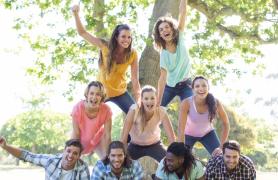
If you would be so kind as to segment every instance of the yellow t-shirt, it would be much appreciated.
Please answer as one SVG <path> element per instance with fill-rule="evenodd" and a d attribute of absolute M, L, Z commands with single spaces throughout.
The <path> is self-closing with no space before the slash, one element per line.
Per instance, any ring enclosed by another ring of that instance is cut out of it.
<path fill-rule="evenodd" d="M 128 68 L 133 62 L 133 61 L 137 59 L 137 53 L 136 51 L 132 49 L 130 58 L 124 63 L 122 64 L 114 64 L 110 73 L 106 73 L 107 69 L 106 67 L 108 54 L 109 54 L 109 50 L 107 46 L 105 46 L 101 49 L 102 53 L 102 57 L 103 61 L 102 65 L 100 65 L 99 75 L 98 76 L 98 80 L 103 84 L 105 88 L 106 94 L 108 98 L 113 97 L 119 96 L 125 93 L 125 92 L 127 88 L 127 80 L 126 73 Z"/>

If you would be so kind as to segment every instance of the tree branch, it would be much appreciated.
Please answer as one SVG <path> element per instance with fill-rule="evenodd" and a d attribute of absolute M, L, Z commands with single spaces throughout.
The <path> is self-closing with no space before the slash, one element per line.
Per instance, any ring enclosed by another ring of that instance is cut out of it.
<path fill-rule="evenodd" d="M 257 23 L 261 20 L 267 21 L 267 19 L 266 19 L 258 18 L 262 16 L 258 16 L 250 17 L 242 12 L 237 11 L 232 8 L 229 6 L 224 4 L 218 0 L 215 0 L 224 7 L 219 10 L 212 10 L 204 1 L 198 0 L 188 0 L 188 4 L 193 8 L 204 14 L 207 17 L 208 21 L 214 21 L 215 23 L 215 19 L 220 16 L 227 16 L 238 15 L 244 20 L 251 23 Z M 256 34 L 241 34 L 237 32 L 230 28 L 226 27 L 225 26 L 221 24 L 216 24 L 217 28 L 221 31 L 228 34 L 231 38 L 235 39 L 242 39 L 246 38 L 255 40 L 263 44 L 278 43 L 278 37 L 273 38 L 269 39 L 263 39 L 258 33 Z M 278 6 L 278 0 L 273 0 L 277 4 Z"/>
<path fill-rule="evenodd" d="M 258 34 L 239 33 L 235 31 L 234 30 L 224 26 L 220 24 L 218 24 L 216 25 L 219 30 L 223 32 L 228 34 L 232 39 L 248 39 L 257 41 L 262 44 L 265 44 L 278 43 L 278 37 L 271 39 L 266 40 L 261 38 Z"/>

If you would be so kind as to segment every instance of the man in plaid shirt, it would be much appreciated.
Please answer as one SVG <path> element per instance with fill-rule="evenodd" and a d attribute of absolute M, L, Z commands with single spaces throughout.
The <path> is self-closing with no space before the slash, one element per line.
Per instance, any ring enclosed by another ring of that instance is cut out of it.
<path fill-rule="evenodd" d="M 48 180 L 89 180 L 90 176 L 89 171 L 87 164 L 80 159 L 80 157 L 82 150 L 82 146 L 79 140 L 73 139 L 66 142 L 64 150 L 62 154 L 55 155 L 41 154 L 34 154 L 25 150 L 20 149 L 7 144 L 5 138 L 0 137 L 0 146 L 9 153 L 16 157 L 20 159 L 42 167 L 45 169 L 45 179 Z"/>
<path fill-rule="evenodd" d="M 230 140 L 230 141 L 225 142 L 223 145 L 223 155 L 212 157 L 208 162 L 205 175 L 207 180 L 252 180 L 256 179 L 256 171 L 252 161 L 248 157 L 241 154 L 240 153 L 240 145 L 238 142 Z"/>
<path fill-rule="evenodd" d="M 108 149 L 108 155 L 102 160 L 97 161 L 97 162 L 93 169 L 91 177 L 91 180 L 142 180 L 143 178 L 143 169 L 141 165 L 140 165 L 138 161 L 132 160 L 129 157 L 123 143 L 119 141 L 112 141 L 109 146 Z"/>

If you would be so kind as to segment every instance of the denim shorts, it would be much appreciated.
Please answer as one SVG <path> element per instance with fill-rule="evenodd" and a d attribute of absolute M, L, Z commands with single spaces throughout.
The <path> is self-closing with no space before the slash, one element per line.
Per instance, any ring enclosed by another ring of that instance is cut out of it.
<path fill-rule="evenodd" d="M 166 107 L 171 101 L 175 96 L 179 96 L 179 97 L 181 101 L 193 95 L 191 87 L 191 81 L 189 78 L 188 80 L 180 82 L 175 85 L 175 87 L 171 87 L 167 85 L 165 87 L 161 103 L 161 107 L 162 106 Z"/>
<path fill-rule="evenodd" d="M 135 102 L 134 100 L 127 91 L 125 93 L 119 96 L 113 97 L 107 99 L 106 102 L 110 101 L 116 104 L 121 110 L 127 114 L 131 105 L 136 103 Z"/>

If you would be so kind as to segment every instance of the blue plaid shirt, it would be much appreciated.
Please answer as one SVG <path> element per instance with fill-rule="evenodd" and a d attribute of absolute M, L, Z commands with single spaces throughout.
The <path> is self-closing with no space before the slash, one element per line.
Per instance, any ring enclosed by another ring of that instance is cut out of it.
<path fill-rule="evenodd" d="M 134 160 L 132 160 L 132 164 L 130 168 L 126 168 L 124 167 L 122 172 L 120 178 L 119 178 L 112 172 L 110 164 L 105 165 L 100 159 L 96 164 L 92 171 L 91 180 L 142 180 L 143 178 L 143 169 L 139 162 Z"/>
<path fill-rule="evenodd" d="M 219 155 L 221 156 L 217 156 L 210 159 L 207 165 L 206 170 L 205 177 L 206 175 L 206 180 L 255 180 L 256 178 L 256 171 L 252 161 L 246 156 L 240 154 L 239 163 L 233 172 L 229 173 L 224 162 L 223 155 Z"/>
<path fill-rule="evenodd" d="M 34 154 L 30 152 L 23 150 L 22 150 L 20 159 L 42 167 L 45 169 L 45 179 L 48 180 L 59 180 L 62 174 L 62 165 L 61 167 L 62 154 L 55 155 L 41 154 Z M 70 180 L 89 180 L 90 178 L 89 170 L 87 165 L 84 161 L 80 160 L 78 160 L 72 172 L 72 175 Z"/>

